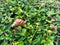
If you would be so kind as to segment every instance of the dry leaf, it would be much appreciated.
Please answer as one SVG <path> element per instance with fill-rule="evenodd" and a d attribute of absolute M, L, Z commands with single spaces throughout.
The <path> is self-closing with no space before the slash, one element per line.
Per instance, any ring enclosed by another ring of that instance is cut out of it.
<path fill-rule="evenodd" d="M 57 28 L 57 26 L 55 26 L 52 24 L 50 24 L 50 29 L 52 29 L 56 30 Z"/>

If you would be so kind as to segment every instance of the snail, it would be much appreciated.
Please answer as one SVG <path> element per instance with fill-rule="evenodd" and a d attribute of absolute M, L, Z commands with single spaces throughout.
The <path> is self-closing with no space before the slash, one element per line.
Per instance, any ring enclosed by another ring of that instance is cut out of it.
<path fill-rule="evenodd" d="M 16 19 L 11 26 L 12 27 L 19 26 L 23 26 L 27 21 L 22 19 Z"/>

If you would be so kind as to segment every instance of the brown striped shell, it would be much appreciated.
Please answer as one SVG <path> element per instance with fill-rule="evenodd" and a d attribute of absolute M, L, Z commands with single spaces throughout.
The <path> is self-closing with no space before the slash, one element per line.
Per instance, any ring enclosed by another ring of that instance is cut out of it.
<path fill-rule="evenodd" d="M 28 21 L 20 19 L 16 19 L 11 26 L 12 27 L 18 26 L 22 26 Z"/>

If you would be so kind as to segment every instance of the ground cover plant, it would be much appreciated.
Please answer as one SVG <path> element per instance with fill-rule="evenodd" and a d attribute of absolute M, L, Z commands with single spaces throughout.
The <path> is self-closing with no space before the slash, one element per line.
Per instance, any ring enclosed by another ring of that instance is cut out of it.
<path fill-rule="evenodd" d="M 59 42 L 59 40 L 54 40 L 57 39 L 57 38 L 59 35 L 60 30 L 59 32 L 60 26 L 60 12 L 59 14 L 60 10 L 60 2 L 55 0 L 51 1 L 53 0 L 0 0 L 0 45 L 55 45 L 55 41 L 57 41 L 58 42 L 57 45 Z M 16 19 L 20 19 L 28 21 L 22 26 L 15 26 L 13 29 L 11 26 Z"/>

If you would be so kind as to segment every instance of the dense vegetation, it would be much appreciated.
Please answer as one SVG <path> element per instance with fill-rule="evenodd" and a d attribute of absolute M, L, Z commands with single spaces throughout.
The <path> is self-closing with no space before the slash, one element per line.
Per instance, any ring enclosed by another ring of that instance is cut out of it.
<path fill-rule="evenodd" d="M 53 0 L 54 1 L 50 0 L 46 0 L 48 1 L 44 0 L 40 1 L 42 0 L 0 0 L 0 45 L 10 45 L 8 44 L 13 45 L 54 45 L 54 43 L 53 42 L 57 40 L 54 40 L 56 36 L 58 33 L 56 32 L 59 32 L 60 25 L 60 21 L 59 23 L 60 19 L 60 12 L 59 14 L 60 10 L 60 5 L 59 1 Z M 23 26 L 17 26 L 12 29 L 11 26 L 13 22 L 17 19 L 19 19 L 17 18 L 27 20 L 27 23 Z"/>

